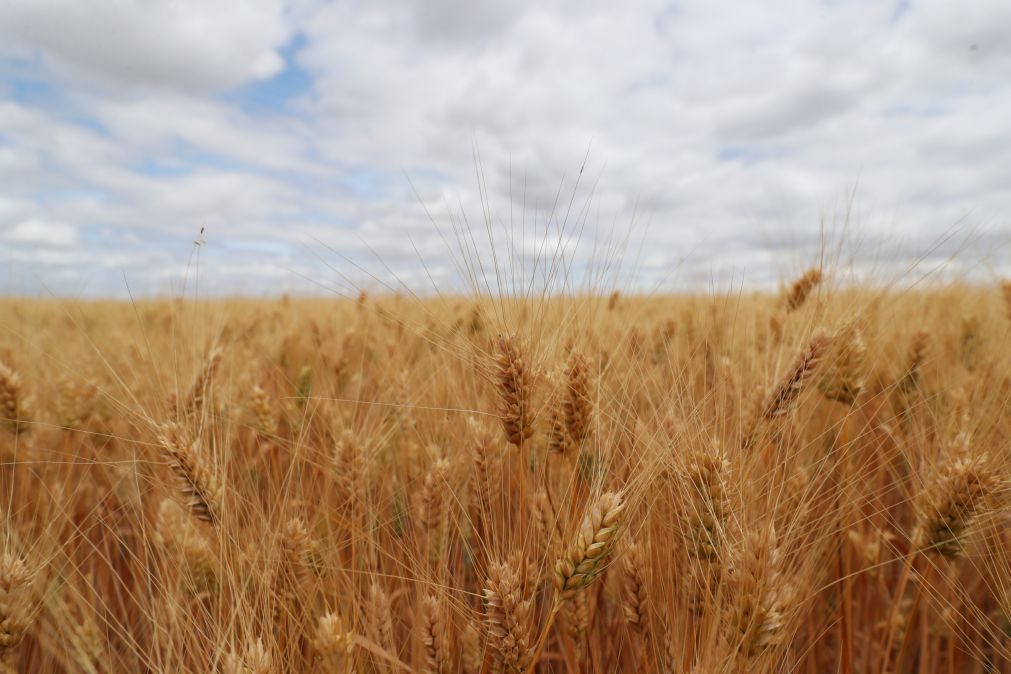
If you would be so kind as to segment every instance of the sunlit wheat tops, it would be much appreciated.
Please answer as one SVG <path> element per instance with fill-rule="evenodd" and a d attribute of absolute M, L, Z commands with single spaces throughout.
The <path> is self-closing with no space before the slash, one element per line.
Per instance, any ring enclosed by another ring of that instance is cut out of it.
<path fill-rule="evenodd" d="M 361 300 L 308 298 L 112 302 L 0 301 L 0 462 L 0 533 L 0 674 L 402 674 L 611 674 L 815 674 L 1011 674 L 1011 557 L 1006 504 L 1011 453 L 1011 360 L 1004 351 L 1011 328 L 998 288 L 966 284 L 829 288 L 815 269 L 778 295 L 744 290 L 725 295 L 623 294 L 609 304 L 608 292 L 423 298 L 371 292 Z"/>
<path fill-rule="evenodd" d="M 561 600 L 568 600 L 594 581 L 613 549 L 624 514 L 625 504 L 620 494 L 615 492 L 606 492 L 590 507 L 567 553 L 556 562 L 554 573 L 554 582 Z"/>
<path fill-rule="evenodd" d="M 522 446 L 523 442 L 533 434 L 534 429 L 531 416 L 532 396 L 530 375 L 516 337 L 500 337 L 498 343 L 499 353 L 497 358 L 498 378 L 498 385 L 501 403 L 501 413 L 503 426 L 507 440 L 517 446 Z"/>

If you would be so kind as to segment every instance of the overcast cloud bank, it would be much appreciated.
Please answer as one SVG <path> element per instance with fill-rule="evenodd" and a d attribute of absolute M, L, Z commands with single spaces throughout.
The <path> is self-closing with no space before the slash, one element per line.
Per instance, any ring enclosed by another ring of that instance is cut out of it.
<path fill-rule="evenodd" d="M 584 276 L 635 288 L 702 286 L 731 279 L 762 287 L 810 263 L 827 229 L 859 252 L 858 267 L 892 275 L 919 260 L 921 269 L 933 269 L 962 245 L 961 264 L 990 276 L 1011 270 L 1011 39 L 1011 4 L 1000 0 L 940 1 L 599 3 L 383 2 L 116 0 L 10 0 L 0 4 L 0 186 L 0 292 L 124 296 L 176 289 L 199 253 L 201 288 L 208 293 L 353 292 L 355 287 L 465 287 L 478 259 L 492 275 L 491 247 L 509 272 L 578 282 Z M 563 260 L 562 272 L 541 266 L 545 258 Z"/>

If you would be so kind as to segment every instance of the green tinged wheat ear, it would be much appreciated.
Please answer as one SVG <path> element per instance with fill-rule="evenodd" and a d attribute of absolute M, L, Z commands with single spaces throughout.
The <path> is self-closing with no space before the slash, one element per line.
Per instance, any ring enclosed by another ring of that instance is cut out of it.
<path fill-rule="evenodd" d="M 767 420 L 788 414 L 803 390 L 805 385 L 813 375 L 815 371 L 832 341 L 831 337 L 824 332 L 818 331 L 811 339 L 790 368 L 785 373 L 765 400 L 762 415 Z"/>
<path fill-rule="evenodd" d="M 624 514 L 625 504 L 620 494 L 616 492 L 606 492 L 600 496 L 590 508 L 581 525 L 572 544 L 567 553 L 557 560 L 554 571 L 554 583 L 561 601 L 570 599 L 594 581 L 599 574 L 613 549 Z"/>
<path fill-rule="evenodd" d="M 166 424 L 160 430 L 159 441 L 174 471 L 180 479 L 180 488 L 187 506 L 195 517 L 211 524 L 216 524 L 220 516 L 224 489 L 216 470 L 202 450 L 200 438 L 187 439 L 178 425 Z"/>
<path fill-rule="evenodd" d="M 534 430 L 531 417 L 532 395 L 532 385 L 530 375 L 516 337 L 499 337 L 498 345 L 499 353 L 496 361 L 498 372 L 498 387 L 501 404 L 500 413 L 506 437 L 509 442 L 519 447 L 532 435 Z"/>
<path fill-rule="evenodd" d="M 532 620 L 532 600 L 525 595 L 520 576 L 515 564 L 503 563 L 493 563 L 489 568 L 483 595 L 485 607 L 485 625 L 488 645 L 502 671 L 511 673 L 524 671 L 530 662 L 533 655 L 531 640 Z"/>

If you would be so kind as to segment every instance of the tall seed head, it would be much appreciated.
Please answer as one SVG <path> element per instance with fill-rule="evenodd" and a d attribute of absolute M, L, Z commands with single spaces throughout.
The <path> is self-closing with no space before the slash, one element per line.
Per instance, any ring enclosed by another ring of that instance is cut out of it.
<path fill-rule="evenodd" d="M 853 405 L 864 386 L 863 378 L 866 365 L 867 349 L 859 330 L 855 326 L 846 330 L 833 340 L 833 345 L 827 358 L 828 364 L 818 382 L 819 391 L 828 399 L 847 405 Z"/>
<path fill-rule="evenodd" d="M 490 566 L 483 594 L 485 607 L 485 623 L 488 645 L 502 671 L 513 673 L 524 671 L 532 659 L 533 651 L 531 640 L 532 618 L 532 600 L 527 597 L 515 564 L 507 563 L 495 563 Z"/>
<path fill-rule="evenodd" d="M 777 546 L 775 528 L 770 525 L 748 532 L 737 550 L 728 574 L 731 606 L 728 615 L 728 637 L 731 643 L 736 644 L 741 655 L 752 656 L 769 647 L 779 644 L 784 637 L 783 627 L 793 594 L 792 585 L 783 573 L 781 551 Z"/>
<path fill-rule="evenodd" d="M 622 594 L 622 609 L 627 623 L 635 632 L 644 633 L 649 627 L 649 598 L 645 578 L 649 566 L 644 549 L 636 542 L 627 548 L 622 558 L 623 573 Z"/>
<path fill-rule="evenodd" d="M 625 505 L 620 494 L 615 492 L 606 492 L 590 507 L 574 540 L 567 553 L 557 560 L 554 572 L 554 582 L 561 601 L 570 599 L 594 581 L 612 551 L 623 517 Z"/>
<path fill-rule="evenodd" d="M 452 661 L 450 649 L 450 640 L 445 609 L 436 597 L 429 595 L 422 600 L 422 642 L 425 648 L 427 671 L 431 674 L 449 674 L 452 669 Z"/>
<path fill-rule="evenodd" d="M 501 403 L 501 413 L 503 426 L 507 439 L 516 446 L 522 446 L 523 442 L 532 435 L 534 430 L 531 417 L 532 393 L 532 386 L 529 373 L 516 338 L 511 336 L 498 338 L 499 353 L 497 360 L 499 392 Z"/>
<path fill-rule="evenodd" d="M 159 440 L 172 468 L 179 478 L 181 490 L 186 499 L 186 503 L 195 517 L 211 524 L 217 524 L 221 511 L 221 506 L 224 490 L 216 470 L 201 450 L 200 438 L 187 439 L 178 425 L 168 424 L 161 428 Z"/>
<path fill-rule="evenodd" d="M 963 553 L 967 537 L 978 518 L 995 505 L 995 500 L 1002 490 L 1001 481 L 985 454 L 975 453 L 967 446 L 953 448 L 938 464 L 916 503 L 917 518 L 913 536 L 913 541 L 917 548 L 925 552 L 932 552 L 948 557 L 957 557 Z"/>
<path fill-rule="evenodd" d="M 785 298 L 785 304 L 788 312 L 792 312 L 797 310 L 803 305 L 813 289 L 822 281 L 823 275 L 821 269 L 813 268 L 806 272 L 794 282 Z"/>
<path fill-rule="evenodd" d="M 688 530 L 687 549 L 690 555 L 698 559 L 718 560 L 724 543 L 726 523 L 730 513 L 728 490 L 728 477 L 730 466 L 719 442 L 714 440 L 708 448 L 694 452 L 690 457 L 685 470 L 685 480 L 688 493 L 686 499 Z"/>
<path fill-rule="evenodd" d="M 570 438 L 577 446 L 584 441 L 589 434 L 592 414 L 592 403 L 589 370 L 585 357 L 577 352 L 573 352 L 569 359 L 566 372 L 566 395 L 564 401 L 564 413 L 566 429 Z"/>
<path fill-rule="evenodd" d="M 763 418 L 770 419 L 785 415 L 789 412 L 803 390 L 805 385 L 812 376 L 832 341 L 828 335 L 819 331 L 811 339 L 808 344 L 766 399 L 763 408 Z"/>

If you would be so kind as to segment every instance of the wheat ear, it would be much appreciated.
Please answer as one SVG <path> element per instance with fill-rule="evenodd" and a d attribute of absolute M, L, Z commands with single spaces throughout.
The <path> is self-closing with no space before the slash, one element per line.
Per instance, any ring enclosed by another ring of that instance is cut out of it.
<path fill-rule="evenodd" d="M 186 498 L 186 505 L 196 518 L 212 524 L 217 524 L 220 514 L 224 489 L 216 472 L 202 452 L 199 437 L 186 441 L 178 425 L 170 424 L 163 427 L 159 436 L 159 440 L 173 469 L 180 479 L 182 493 Z"/>
<path fill-rule="evenodd" d="M 557 560 L 554 571 L 554 582 L 560 601 L 569 599 L 593 582 L 613 549 L 624 512 L 625 504 L 620 494 L 615 492 L 606 492 L 592 505 L 567 553 Z"/>
<path fill-rule="evenodd" d="M 503 426 L 507 439 L 516 446 L 522 446 L 524 441 L 532 435 L 534 430 L 531 417 L 531 380 L 526 364 L 523 359 L 521 350 L 515 337 L 500 337 L 498 342 L 499 354 L 497 358 L 498 378 L 498 386 L 501 403 L 501 413 Z"/>
<path fill-rule="evenodd" d="M 770 419 L 787 414 L 799 396 L 807 382 L 812 376 L 825 353 L 832 341 L 830 336 L 823 332 L 817 332 L 811 339 L 791 367 L 783 376 L 764 402 L 762 416 L 766 419 Z"/>
<path fill-rule="evenodd" d="M 485 623 L 488 645 L 501 669 L 507 672 L 522 672 L 531 661 L 532 653 L 530 637 L 531 631 L 532 601 L 525 596 L 520 576 L 514 565 L 507 563 L 494 563 L 490 566 L 483 593 L 485 608 Z"/>

